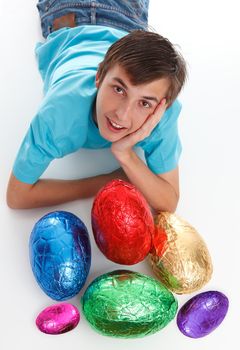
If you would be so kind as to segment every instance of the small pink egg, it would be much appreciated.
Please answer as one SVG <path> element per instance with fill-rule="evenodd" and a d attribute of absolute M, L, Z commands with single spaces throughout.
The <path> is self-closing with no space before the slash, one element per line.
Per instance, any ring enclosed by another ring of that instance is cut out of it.
<path fill-rule="evenodd" d="M 78 309 L 70 303 L 60 303 L 53 305 L 46 308 L 40 313 L 36 319 L 36 324 L 39 330 L 44 333 L 51 334 L 55 335 L 65 333 L 75 328 L 79 322 L 80 316 Z"/>

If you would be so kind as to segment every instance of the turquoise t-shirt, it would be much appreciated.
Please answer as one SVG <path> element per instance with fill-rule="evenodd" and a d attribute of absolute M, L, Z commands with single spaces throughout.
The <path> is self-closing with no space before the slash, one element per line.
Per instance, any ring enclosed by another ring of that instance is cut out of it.
<path fill-rule="evenodd" d="M 84 25 L 73 28 L 63 28 L 50 34 L 44 43 L 38 43 L 35 50 L 38 61 L 38 67 L 44 83 L 44 97 L 36 115 L 33 119 L 22 143 L 14 163 L 13 172 L 17 179 L 26 183 L 33 184 L 38 180 L 53 159 L 59 158 L 83 148 L 97 149 L 110 147 L 112 143 L 101 136 L 97 127 L 93 120 L 93 107 L 97 92 L 95 80 L 98 65 L 103 59 L 108 48 L 116 41 L 129 33 L 110 27 L 95 25 Z M 177 166 L 181 150 L 181 145 L 178 134 L 177 121 L 181 108 L 180 102 L 175 101 L 171 107 L 167 110 L 159 123 L 148 137 L 136 145 L 143 149 L 148 167 L 156 174 L 164 173 L 173 169 Z"/>

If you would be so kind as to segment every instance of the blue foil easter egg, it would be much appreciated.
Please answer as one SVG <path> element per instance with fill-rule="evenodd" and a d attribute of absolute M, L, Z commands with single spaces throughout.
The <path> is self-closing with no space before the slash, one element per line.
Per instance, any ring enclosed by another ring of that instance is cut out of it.
<path fill-rule="evenodd" d="M 85 283 L 90 269 L 91 259 L 91 249 L 88 231 L 85 225 L 78 217 L 71 213 L 63 211 L 55 211 L 43 216 L 35 225 L 31 233 L 29 244 L 30 261 L 33 273 L 39 285 L 46 294 L 54 300 L 61 301 L 69 299 L 78 294 Z"/>

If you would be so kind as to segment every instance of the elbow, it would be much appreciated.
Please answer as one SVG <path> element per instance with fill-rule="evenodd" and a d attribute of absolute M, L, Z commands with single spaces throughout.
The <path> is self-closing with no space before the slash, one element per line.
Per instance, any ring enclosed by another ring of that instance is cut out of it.
<path fill-rule="evenodd" d="M 172 214 L 174 214 L 176 211 L 178 204 L 179 200 L 179 196 L 176 195 L 171 201 L 169 201 L 163 205 L 159 206 L 158 208 L 154 209 L 154 214 L 157 215 L 161 213 L 162 212 L 168 212 Z"/>
<path fill-rule="evenodd" d="M 8 188 L 6 196 L 6 200 L 7 206 L 11 209 L 22 209 L 23 207 L 23 206 L 19 198 L 18 193 L 11 191 L 12 190 Z"/>
<path fill-rule="evenodd" d="M 170 200 L 167 206 L 167 210 L 165 210 L 172 214 L 174 214 L 176 211 L 179 201 L 180 196 L 178 192 L 177 194 L 175 191 L 175 194 L 171 201 Z"/>
<path fill-rule="evenodd" d="M 179 200 L 179 196 L 176 196 L 174 200 L 170 203 L 169 202 L 168 209 L 167 211 L 172 214 L 174 214 L 176 211 L 178 204 Z"/>
<path fill-rule="evenodd" d="M 21 207 L 10 201 L 7 201 L 7 206 L 11 209 L 21 209 Z"/>
<path fill-rule="evenodd" d="M 6 201 L 8 207 L 11 209 L 25 209 L 25 207 L 19 203 L 9 200 Z"/>
<path fill-rule="evenodd" d="M 14 204 L 9 195 L 8 194 L 7 192 L 6 198 L 6 202 L 7 206 L 11 209 L 17 209 Z"/>
<path fill-rule="evenodd" d="M 172 214 L 174 214 L 176 212 L 177 206 L 178 205 L 172 205 L 171 207 L 170 205 L 167 211 Z"/>
<path fill-rule="evenodd" d="M 27 206 L 31 185 L 29 185 L 22 183 L 16 179 L 12 174 L 11 176 L 8 185 L 7 191 L 6 194 L 6 202 L 7 206 L 11 209 L 23 209 L 27 208 Z"/>

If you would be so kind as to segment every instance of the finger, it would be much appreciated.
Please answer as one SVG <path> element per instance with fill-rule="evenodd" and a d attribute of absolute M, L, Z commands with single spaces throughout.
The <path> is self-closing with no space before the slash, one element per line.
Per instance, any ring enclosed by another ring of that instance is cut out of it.
<path fill-rule="evenodd" d="M 163 98 L 157 106 L 155 110 L 154 109 L 154 114 L 163 113 L 161 112 L 165 111 L 166 107 L 166 98 Z"/>
<path fill-rule="evenodd" d="M 150 135 L 152 131 L 155 127 L 157 125 L 158 121 L 152 119 L 147 121 L 136 131 L 135 131 L 134 135 L 136 138 L 141 137 L 141 139 L 142 139 L 149 136 Z"/>
<path fill-rule="evenodd" d="M 149 136 L 152 131 L 156 126 L 159 122 L 161 118 L 165 111 L 166 107 L 166 99 L 164 98 L 157 106 L 152 114 L 150 114 L 140 128 L 134 132 L 132 136 L 136 139 L 139 138 L 143 138 Z"/>
<path fill-rule="evenodd" d="M 149 125 L 154 125 L 152 124 L 156 125 L 158 124 L 162 117 L 165 112 L 165 108 L 163 107 L 159 107 L 159 109 L 157 111 L 150 115 L 149 116 L 146 121 L 146 124 Z"/>
<path fill-rule="evenodd" d="M 156 107 L 154 111 L 149 115 L 146 121 L 150 120 L 154 120 L 159 121 L 160 119 L 164 113 L 166 109 L 166 99 L 163 99 Z"/>

